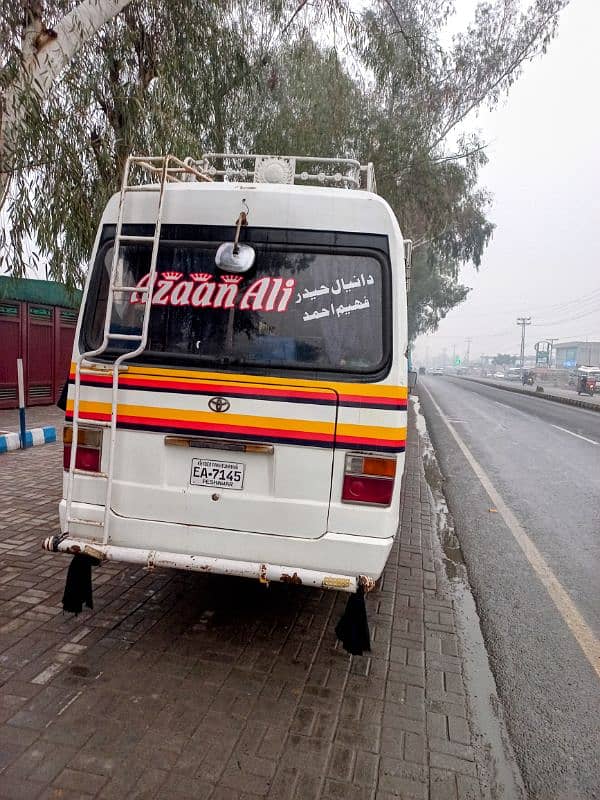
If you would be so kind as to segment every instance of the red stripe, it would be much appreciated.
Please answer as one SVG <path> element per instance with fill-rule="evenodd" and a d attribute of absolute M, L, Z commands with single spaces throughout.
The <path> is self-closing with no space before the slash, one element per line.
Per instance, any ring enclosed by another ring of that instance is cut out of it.
<path fill-rule="evenodd" d="M 234 393 L 239 394 L 249 394 L 279 397 L 300 397 L 310 399 L 326 399 L 333 402 L 335 398 L 333 391 L 327 392 L 323 391 L 281 390 L 274 388 L 266 388 L 262 386 L 233 386 L 229 384 L 217 384 L 196 382 L 192 383 L 180 381 L 162 381 L 142 380 L 128 377 L 121 381 L 122 385 L 158 388 L 187 389 L 198 391 L 205 391 L 209 393 L 220 394 Z"/>
<path fill-rule="evenodd" d="M 193 430 L 241 434 L 255 436 L 276 436 L 282 438 L 303 438 L 315 441 L 333 442 L 333 434 L 310 433 L 300 430 L 286 430 L 213 423 L 197 422 L 186 420 L 175 420 L 163 418 L 156 418 L 125 415 L 118 415 L 118 423 L 165 427 L 176 429 L 180 428 Z M 110 415 L 99 413 L 93 416 L 81 415 L 88 419 L 110 419 Z"/>
<path fill-rule="evenodd" d="M 374 438 L 355 437 L 342 435 L 336 435 L 336 443 L 338 444 L 361 445 L 366 447 L 370 445 L 376 446 L 376 445 L 388 447 L 400 447 L 404 448 L 406 443 L 405 440 L 399 439 L 397 440 Z"/>
<path fill-rule="evenodd" d="M 179 428 L 203 431 L 244 434 L 248 435 L 279 436 L 283 438 L 305 438 L 309 436 L 312 440 L 328 442 L 333 442 L 333 434 L 306 433 L 306 432 L 243 426 L 204 423 L 182 420 L 172 420 L 165 418 L 154 418 L 129 415 L 118 415 L 118 423 L 124 424 L 128 423 L 152 428 L 152 426 L 177 429 Z M 99 412 L 82 412 L 80 415 L 82 419 L 91 420 L 110 420 L 110 414 Z M 67 416 L 67 420 L 72 419 L 72 411 Z"/>
<path fill-rule="evenodd" d="M 340 402 L 369 403 L 380 405 L 390 405 L 395 406 L 399 404 L 407 405 L 407 399 L 402 397 L 365 396 L 345 394 L 339 394 Z"/>

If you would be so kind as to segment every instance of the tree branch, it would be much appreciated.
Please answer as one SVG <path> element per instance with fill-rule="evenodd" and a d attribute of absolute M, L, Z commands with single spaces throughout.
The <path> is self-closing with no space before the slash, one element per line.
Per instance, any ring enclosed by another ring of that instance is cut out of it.
<path fill-rule="evenodd" d="M 84 0 L 61 19 L 52 33 L 40 49 L 38 36 L 44 30 L 41 19 L 41 4 L 33 0 L 27 6 L 27 25 L 23 36 L 21 61 L 17 76 L 5 93 L 0 133 L 0 209 L 5 201 L 10 180 L 6 162 L 14 155 L 17 148 L 17 136 L 26 116 L 27 100 L 28 96 L 42 101 L 49 93 L 52 86 L 60 73 L 68 64 L 83 45 L 92 38 L 101 27 L 129 4 L 132 0 Z"/>

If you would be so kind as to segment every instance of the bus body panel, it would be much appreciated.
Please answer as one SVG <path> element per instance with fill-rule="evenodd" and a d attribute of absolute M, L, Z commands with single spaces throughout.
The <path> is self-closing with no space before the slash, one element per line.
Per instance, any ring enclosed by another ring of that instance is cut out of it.
<path fill-rule="evenodd" d="M 143 357 L 123 370 L 120 381 L 110 543 L 124 547 L 150 548 L 295 565 L 299 567 L 380 576 L 398 525 L 407 420 L 406 303 L 403 241 L 396 219 L 384 200 L 367 192 L 324 188 L 269 185 L 191 183 L 169 187 L 162 225 L 211 225 L 232 227 L 243 199 L 249 208 L 248 225 L 264 229 L 287 229 L 309 241 L 321 232 L 377 234 L 386 238 L 389 252 L 391 316 L 391 359 L 382 377 L 324 375 L 275 370 L 272 376 L 196 365 L 145 363 Z M 354 504 L 341 500 L 348 453 L 385 454 L 396 458 L 395 483 L 389 506 Z M 110 420 L 110 363 L 85 364 L 81 389 L 81 415 L 93 426 L 94 419 Z M 238 489 L 193 485 L 190 481 L 193 459 L 244 465 L 244 488 Z M 102 519 L 106 478 L 76 474 L 74 481 L 74 508 L 81 507 L 82 519 Z M 231 439 L 273 445 L 272 454 L 167 445 L 166 438 L 181 436 Z M 125 223 L 152 224 L 157 202 L 156 193 L 139 192 L 126 208 Z M 99 231 L 91 263 L 95 263 L 103 228 L 116 224 L 118 195 L 109 200 Z M 102 541 L 102 530 L 73 523 L 69 533 L 91 541 Z M 225 397 L 230 406 L 224 414 L 211 411 L 208 402 L 215 397 Z M 102 470 L 107 468 L 109 430 L 104 429 Z M 81 310 L 73 356 L 78 357 L 84 314 Z M 73 406 L 73 385 L 69 387 L 67 421 Z M 84 292 L 83 310 L 90 290 L 91 268 Z M 196 393 L 189 387 L 200 384 L 206 387 Z"/>

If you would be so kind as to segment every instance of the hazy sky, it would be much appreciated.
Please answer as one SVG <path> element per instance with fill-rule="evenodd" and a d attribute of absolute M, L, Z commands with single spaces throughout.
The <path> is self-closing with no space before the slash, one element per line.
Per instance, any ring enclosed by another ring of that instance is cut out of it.
<path fill-rule="evenodd" d="M 489 216 L 497 226 L 478 274 L 471 266 L 463 269 L 461 280 L 472 289 L 467 301 L 449 313 L 436 334 L 418 338 L 415 349 L 415 361 L 442 351 L 465 354 L 467 337 L 472 337 L 471 356 L 501 352 L 519 353 L 520 331 L 516 324 L 516 316 L 531 316 L 533 324 L 527 330 L 527 352 L 533 352 L 534 342 L 548 337 L 600 340 L 600 93 L 598 89 L 600 78 L 600 0 L 573 0 L 561 16 L 558 34 L 546 55 L 529 65 L 502 105 L 492 112 L 482 112 L 474 122 L 489 143 L 489 163 L 481 174 L 481 183 L 495 195 Z M 459 13 L 462 5 L 471 7 L 471 0 L 456 0 Z"/>

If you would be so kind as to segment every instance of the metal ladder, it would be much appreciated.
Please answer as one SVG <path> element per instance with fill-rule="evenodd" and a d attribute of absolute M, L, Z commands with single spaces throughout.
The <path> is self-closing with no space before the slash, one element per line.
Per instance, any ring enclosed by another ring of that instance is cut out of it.
<path fill-rule="evenodd" d="M 119 367 L 127 360 L 131 360 L 144 351 L 147 341 L 152 297 L 156 274 L 156 268 L 167 182 L 181 182 L 180 174 L 191 170 L 173 156 L 155 157 L 128 157 L 125 167 L 121 187 L 117 222 L 108 291 L 106 312 L 102 344 L 97 348 L 79 355 L 76 361 L 71 451 L 67 487 L 66 509 L 63 536 L 68 535 L 71 524 L 103 527 L 103 544 L 108 544 L 116 439 L 119 383 Z M 118 356 L 112 364 L 112 393 L 110 422 L 93 420 L 94 426 L 110 428 L 108 470 L 102 475 L 107 479 L 103 522 L 80 519 L 72 515 L 73 492 L 75 476 L 82 473 L 75 467 L 78 439 L 79 422 L 87 422 L 80 415 L 81 369 L 85 361 L 103 354 L 111 343 L 117 341 L 131 342 L 137 346 Z M 158 205 L 153 235 L 123 235 L 122 230 L 127 196 L 132 192 L 158 192 Z M 152 243 L 152 249 L 148 282 L 145 288 L 117 284 L 117 274 L 122 245 L 130 243 Z M 134 334 L 111 333 L 111 322 L 115 295 L 131 295 L 135 292 L 140 292 L 140 302 L 144 304 L 144 312 L 140 330 Z M 131 168 L 137 166 L 160 176 L 159 184 L 130 184 Z"/>

